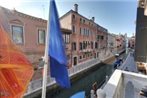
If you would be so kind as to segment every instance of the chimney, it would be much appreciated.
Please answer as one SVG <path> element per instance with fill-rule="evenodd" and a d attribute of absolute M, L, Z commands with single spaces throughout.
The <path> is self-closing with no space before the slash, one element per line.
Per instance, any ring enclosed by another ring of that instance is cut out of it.
<path fill-rule="evenodd" d="M 15 8 L 14 7 L 12 11 L 13 13 L 17 12 Z"/>
<path fill-rule="evenodd" d="M 92 21 L 94 22 L 95 21 L 95 17 L 92 17 Z"/>
<path fill-rule="evenodd" d="M 74 11 L 78 13 L 78 4 L 74 4 Z"/>
<path fill-rule="evenodd" d="M 138 7 L 143 8 L 145 8 L 146 0 L 138 0 Z"/>

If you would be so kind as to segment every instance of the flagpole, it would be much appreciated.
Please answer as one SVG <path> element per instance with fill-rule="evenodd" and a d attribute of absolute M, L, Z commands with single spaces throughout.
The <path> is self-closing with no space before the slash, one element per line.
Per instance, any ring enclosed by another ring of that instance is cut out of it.
<path fill-rule="evenodd" d="M 45 46 L 45 50 L 44 59 L 43 59 L 45 63 L 44 64 L 43 77 L 43 82 L 42 86 L 43 84 L 42 89 L 42 98 L 46 98 L 46 90 L 47 76 L 47 71 L 51 68 L 48 67 L 50 63 L 48 62 L 49 60 L 48 54 L 49 48 L 49 37 L 50 39 L 49 35 L 50 37 L 49 30 L 50 32 L 50 27 L 49 22 L 50 24 L 49 20 L 50 22 L 50 2 L 49 5 L 49 16 L 47 26 L 46 39 Z"/>

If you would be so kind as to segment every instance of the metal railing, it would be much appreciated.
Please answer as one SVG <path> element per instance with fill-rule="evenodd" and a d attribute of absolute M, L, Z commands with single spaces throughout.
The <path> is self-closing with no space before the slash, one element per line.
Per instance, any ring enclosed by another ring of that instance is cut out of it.
<path fill-rule="evenodd" d="M 96 59 L 94 58 L 92 59 L 87 61 L 79 64 L 69 69 L 68 68 L 68 72 L 69 76 L 72 76 L 82 71 L 95 65 L 101 62 L 100 61 L 97 57 Z M 37 80 L 35 80 L 30 82 L 28 87 L 27 91 L 24 96 L 28 95 L 37 91 L 38 91 L 42 89 L 42 78 L 41 78 Z M 56 83 L 54 79 L 49 76 L 47 77 L 48 79 L 47 78 L 48 82 L 47 80 L 47 86 L 50 86 Z"/>
<path fill-rule="evenodd" d="M 94 58 L 92 59 L 87 61 L 79 64 L 73 67 L 68 70 L 69 76 L 72 76 L 80 72 L 93 66 L 101 62 L 100 61 L 97 57 L 96 59 Z"/>

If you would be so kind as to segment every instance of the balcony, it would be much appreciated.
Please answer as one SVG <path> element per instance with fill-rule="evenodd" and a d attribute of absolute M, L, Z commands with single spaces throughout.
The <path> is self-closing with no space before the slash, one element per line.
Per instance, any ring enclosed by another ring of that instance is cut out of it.
<path fill-rule="evenodd" d="M 140 92 L 146 85 L 147 87 L 147 76 L 145 75 L 140 74 L 136 73 L 129 72 L 120 70 L 116 70 L 113 74 L 108 82 L 103 89 L 101 89 L 97 90 L 97 94 L 102 97 L 98 97 L 100 98 L 147 98 L 145 97 L 141 95 L 140 96 Z"/>

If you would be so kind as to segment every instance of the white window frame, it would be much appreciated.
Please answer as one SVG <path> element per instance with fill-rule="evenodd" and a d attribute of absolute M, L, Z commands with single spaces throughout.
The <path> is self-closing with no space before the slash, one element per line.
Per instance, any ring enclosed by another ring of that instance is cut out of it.
<path fill-rule="evenodd" d="M 41 44 L 45 45 L 46 37 L 46 30 L 41 28 L 40 28 L 37 30 L 38 34 L 37 40 L 39 45 Z M 41 43 L 39 37 L 40 39 L 39 35 L 39 31 L 44 31 L 44 41 L 45 42 Z"/>
<path fill-rule="evenodd" d="M 14 43 L 17 44 L 25 44 L 25 35 L 24 32 L 25 34 L 24 26 L 22 25 L 14 24 L 10 24 L 11 33 L 11 37 Z M 22 43 L 16 43 L 13 39 L 13 26 L 20 27 L 22 27 Z"/>

